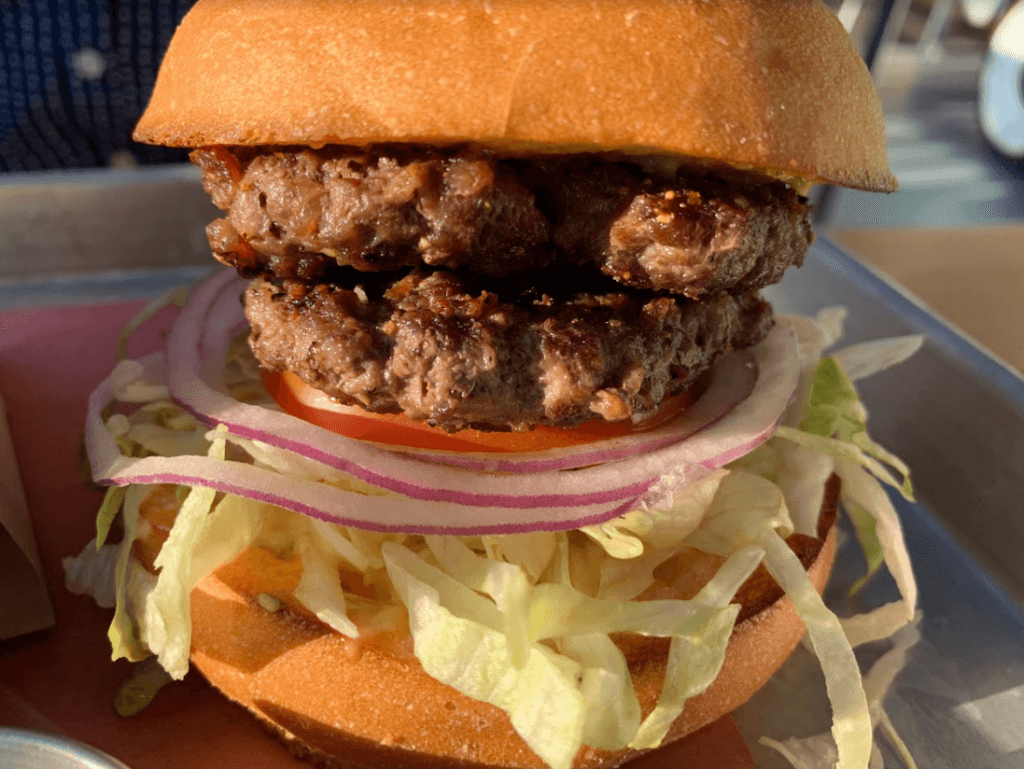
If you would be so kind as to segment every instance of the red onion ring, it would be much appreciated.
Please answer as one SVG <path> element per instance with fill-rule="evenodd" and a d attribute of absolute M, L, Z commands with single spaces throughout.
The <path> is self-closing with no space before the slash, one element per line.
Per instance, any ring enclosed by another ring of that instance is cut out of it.
<path fill-rule="evenodd" d="M 277 506 L 333 523 L 373 530 L 445 535 L 503 534 L 542 530 L 560 530 L 604 522 L 625 512 L 633 506 L 634 501 L 608 503 L 571 503 L 561 507 L 535 507 L 483 508 L 466 505 L 454 505 L 389 496 L 368 496 L 321 483 L 287 476 L 245 463 L 220 460 L 204 456 L 152 457 L 138 458 L 124 457 L 102 421 L 103 410 L 114 398 L 112 380 L 109 376 L 90 395 L 85 437 L 94 480 L 103 485 L 151 484 L 166 483 L 209 488 Z M 141 361 L 147 369 L 159 365 L 164 357 L 159 352 Z"/>
<path fill-rule="evenodd" d="M 452 465 L 453 456 L 410 455 L 341 436 L 275 409 L 241 403 L 220 390 L 226 349 L 242 318 L 239 295 L 244 285 L 231 271 L 222 271 L 199 285 L 173 326 L 167 345 L 167 385 L 173 398 L 207 425 L 223 424 L 233 433 L 314 460 L 399 496 L 371 497 L 244 464 L 201 457 L 123 458 L 102 422 L 101 411 L 114 397 L 108 380 L 91 397 L 87 436 L 95 480 L 102 483 L 163 482 L 205 486 L 270 503 L 314 517 L 360 528 L 455 534 L 507 533 L 514 531 L 571 529 L 608 520 L 635 506 L 659 478 L 670 473 L 678 487 L 693 482 L 768 440 L 795 390 L 799 369 L 794 334 L 783 322 L 753 351 L 725 362 L 706 394 L 683 415 L 638 441 L 611 439 L 573 451 L 538 452 L 522 461 L 466 456 L 467 466 Z M 516 471 L 516 475 L 483 472 L 500 462 L 500 472 Z M 560 467 L 579 468 L 581 455 L 592 466 L 564 471 Z"/>
<path fill-rule="evenodd" d="M 399 453 L 341 436 L 281 412 L 240 403 L 209 386 L 197 372 L 209 370 L 210 355 L 219 362 L 230 339 L 227 329 L 234 327 L 241 313 L 232 285 L 240 291 L 244 283 L 226 271 L 201 284 L 173 327 L 168 343 L 169 390 L 184 407 L 209 424 L 224 424 L 237 434 L 303 455 L 384 489 L 415 498 L 463 504 L 504 506 L 529 500 L 534 504 L 551 506 L 564 503 L 569 496 L 579 500 L 582 479 L 548 471 L 531 474 L 531 494 L 516 490 L 521 484 L 506 475 L 482 474 L 478 468 L 453 467 L 441 478 L 435 465 L 413 460 L 412 456 L 430 459 L 431 455 Z M 582 470 L 593 483 L 584 497 L 593 503 L 641 495 L 660 474 L 684 461 L 671 448 L 689 434 L 684 413 L 680 430 L 677 421 L 656 431 L 652 444 L 638 444 L 647 449 L 644 453 L 631 452 L 623 461 L 607 462 L 600 471 Z M 615 438 L 584 451 L 589 462 L 598 461 L 604 444 L 617 445 Z M 698 417 L 720 409 L 696 408 L 692 409 Z M 487 462 L 502 462 L 491 457 Z"/>

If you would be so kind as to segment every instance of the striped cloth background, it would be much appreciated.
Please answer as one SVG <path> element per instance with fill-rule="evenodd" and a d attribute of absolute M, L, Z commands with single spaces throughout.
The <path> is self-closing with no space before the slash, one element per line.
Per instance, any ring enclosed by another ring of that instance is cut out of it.
<path fill-rule="evenodd" d="M 143 146 L 131 141 L 130 135 L 152 89 L 158 65 L 176 26 L 195 0 L 0 0 L 0 172 L 120 166 L 185 160 L 185 151 Z"/>

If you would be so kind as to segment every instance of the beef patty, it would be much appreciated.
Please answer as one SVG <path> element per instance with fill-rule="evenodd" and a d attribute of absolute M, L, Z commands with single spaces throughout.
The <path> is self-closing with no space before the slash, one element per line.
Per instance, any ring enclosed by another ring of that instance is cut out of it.
<path fill-rule="evenodd" d="M 800 264 L 812 238 L 807 202 L 785 183 L 731 179 L 727 182 L 706 173 L 651 174 L 633 163 L 597 155 L 539 156 L 535 158 L 499 158 L 481 150 L 378 146 L 364 149 L 338 147 L 289 149 L 203 148 L 191 155 L 204 174 L 204 186 L 226 215 L 207 227 L 215 257 L 247 276 L 324 282 L 339 264 L 365 271 L 391 271 L 423 264 L 496 277 L 526 273 L 556 262 L 592 265 L 626 286 L 672 292 L 695 298 L 724 291 L 747 292 L 778 281 L 788 266 Z"/>
<path fill-rule="evenodd" d="M 752 345 L 768 333 L 772 309 L 754 292 L 699 301 L 626 289 L 600 276 L 582 280 L 542 273 L 518 285 L 506 280 L 497 293 L 481 286 L 491 281 L 471 281 L 445 269 L 417 267 L 400 276 L 342 271 L 346 280 L 329 284 L 262 278 L 254 280 L 245 294 L 246 313 L 252 327 L 250 342 L 257 359 L 270 370 L 291 370 L 309 384 L 344 403 L 375 412 L 400 413 L 453 431 L 467 427 L 522 430 L 534 425 L 573 427 L 592 417 L 638 421 L 654 414 L 665 397 L 685 389 L 727 351 Z M 556 296 L 532 285 L 563 286 Z"/>

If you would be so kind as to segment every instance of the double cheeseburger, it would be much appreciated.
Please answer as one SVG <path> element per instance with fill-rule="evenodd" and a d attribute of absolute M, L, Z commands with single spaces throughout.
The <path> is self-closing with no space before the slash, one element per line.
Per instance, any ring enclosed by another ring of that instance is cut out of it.
<path fill-rule="evenodd" d="M 208 193 L 224 214 L 206 228 L 214 257 L 249 281 L 243 293 L 249 343 L 267 408 L 403 456 L 448 458 L 429 467 L 443 476 L 464 457 L 559 457 L 666 433 L 717 386 L 723 362 L 757 352 L 782 322 L 758 292 L 801 262 L 813 238 L 807 192 L 817 182 L 891 192 L 881 112 L 868 73 L 839 23 L 819 1 L 411 0 L 200 0 L 176 31 L 135 138 L 146 143 L 190 147 Z M 452 535 L 428 517 L 405 529 L 377 521 L 313 527 L 318 537 L 281 534 L 304 515 L 265 504 L 241 554 L 208 574 L 192 574 L 190 659 L 217 689 L 242 704 L 301 753 L 328 767 L 613 767 L 716 721 L 750 698 L 794 649 L 805 629 L 791 602 L 764 568 L 752 572 L 732 598 L 724 662 L 699 693 L 701 635 L 687 654 L 651 627 L 630 633 L 588 619 L 540 617 L 564 630 L 529 642 L 524 657 L 496 650 L 512 636 L 479 618 L 516 614 L 495 576 L 514 568 L 526 592 L 559 588 L 581 615 L 622 606 L 713 606 L 707 586 L 747 543 L 716 550 L 696 522 L 671 541 L 636 530 L 618 542 L 639 543 L 640 553 L 616 549 L 615 520 L 645 511 L 670 529 L 700 484 L 774 476 L 756 461 L 737 457 L 655 502 L 637 499 L 596 521 L 492 527 L 486 517 Z M 164 541 L 179 543 L 175 512 L 200 492 L 169 484 L 156 487 L 137 504 L 133 555 L 152 582 L 179 561 L 157 555 Z M 820 593 L 832 562 L 839 480 L 825 472 L 810 496 L 818 519 L 786 540 Z M 306 555 L 341 538 L 368 557 L 362 566 L 336 552 L 327 561 L 346 600 L 341 618 L 310 592 Z M 542 662 L 568 682 L 590 721 L 568 728 L 530 696 L 549 682 L 522 677 Z M 226 459 L 270 466 L 259 444 L 229 444 Z M 153 646 L 152 617 L 136 607 L 135 641 Z M 660 730 L 647 721 L 665 701 L 670 720 Z M 393 499 L 396 490 L 363 487 L 356 493 Z M 638 705 L 599 701 L 625 691 Z"/>

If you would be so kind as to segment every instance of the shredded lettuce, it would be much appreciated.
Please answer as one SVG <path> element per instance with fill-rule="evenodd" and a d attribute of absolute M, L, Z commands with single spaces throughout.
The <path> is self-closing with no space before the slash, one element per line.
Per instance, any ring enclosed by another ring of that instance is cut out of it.
<path fill-rule="evenodd" d="M 866 695 L 862 686 L 858 664 L 838 618 L 825 605 L 797 557 L 780 536 L 774 532 L 767 532 L 761 539 L 766 551 L 765 566 L 793 603 L 798 615 L 804 623 L 811 644 L 821 663 L 833 712 L 832 734 L 835 740 L 838 754 L 837 769 L 867 766 L 872 750 L 872 727 Z"/>
<path fill-rule="evenodd" d="M 901 337 L 875 340 L 849 346 L 834 353 L 833 357 L 851 381 L 857 381 L 902 363 L 919 350 L 925 340 L 921 334 Z"/>
<path fill-rule="evenodd" d="M 145 601 L 146 643 L 173 677 L 182 678 L 187 670 L 190 649 L 191 627 L 189 597 L 193 588 L 203 577 L 232 560 L 250 547 L 255 535 L 255 523 L 247 506 L 233 502 L 222 503 L 211 509 L 212 493 L 209 498 L 194 488 L 184 502 L 170 534 L 155 563 L 160 570 L 154 589 Z"/>
<path fill-rule="evenodd" d="M 647 547 L 643 553 L 637 557 L 629 560 L 619 558 L 595 557 L 586 560 L 598 562 L 598 580 L 596 589 L 592 591 L 596 597 L 608 600 L 627 601 L 638 598 L 656 583 L 655 571 L 663 564 L 678 555 L 679 545 L 672 548 L 658 549 Z"/>
<path fill-rule="evenodd" d="M 473 698 L 492 704 L 507 712 L 516 731 L 528 737 L 529 746 L 553 769 L 568 769 L 582 740 L 585 721 L 585 701 L 576 681 L 582 671 L 580 665 L 538 644 L 531 645 L 524 665 L 514 664 L 505 634 L 494 627 L 500 623 L 494 605 L 470 589 L 460 590 L 452 585 L 453 580 L 400 545 L 388 542 L 383 549 L 387 569 L 408 612 L 416 654 L 428 675 Z M 474 615 L 472 619 L 457 614 L 445 606 L 456 603 L 463 612 Z M 445 601 L 445 593 L 459 596 L 457 601 Z"/>
<path fill-rule="evenodd" d="M 668 677 L 659 702 L 653 713 L 639 726 L 621 720 L 623 707 L 632 712 L 630 700 L 584 697 L 583 729 L 586 734 L 613 720 L 620 726 L 610 733 L 602 726 L 601 748 L 655 747 L 681 711 L 686 699 L 703 690 L 713 681 L 722 663 L 739 607 L 728 602 L 760 561 L 760 553 L 749 549 L 737 553 L 693 601 L 609 601 L 591 597 L 562 582 L 531 586 L 524 572 L 512 564 L 491 562 L 454 537 L 426 537 L 429 552 L 439 565 L 435 566 L 403 546 L 391 545 L 384 550 L 389 572 L 408 608 L 417 657 L 429 657 L 440 670 L 461 670 L 459 679 L 440 679 L 471 697 L 482 687 L 481 680 L 493 674 L 494 659 L 463 658 L 464 649 L 446 644 L 431 649 L 435 637 L 418 631 L 412 619 L 417 608 L 408 602 L 411 582 L 427 586 L 455 620 L 472 620 L 501 636 L 501 662 L 520 672 L 535 662 L 536 652 L 549 653 L 539 641 L 551 639 L 584 668 L 578 681 L 569 682 L 580 691 L 621 690 L 629 680 L 623 673 L 625 662 L 610 651 L 608 633 L 629 631 L 672 638 Z M 516 729 L 539 755 L 548 750 L 546 726 L 536 724 Z M 597 659 L 604 659 L 610 666 L 587 673 Z M 494 598 L 493 604 L 480 594 Z"/>
<path fill-rule="evenodd" d="M 637 558 L 648 548 L 662 548 L 675 546 L 700 525 L 717 494 L 722 481 L 728 474 L 728 470 L 720 470 L 676 492 L 671 499 L 671 503 L 664 508 L 650 507 L 631 511 L 602 524 L 583 527 L 581 530 L 601 545 L 612 556 L 621 559 Z"/>
<path fill-rule="evenodd" d="M 137 662 L 150 653 L 156 654 L 161 665 L 173 678 L 182 679 L 187 671 L 191 640 L 190 593 L 201 578 L 244 552 L 254 540 L 256 523 L 253 508 L 235 497 L 227 497 L 214 507 L 216 492 L 206 489 L 192 489 L 183 502 L 165 543 L 153 563 L 159 571 L 155 581 L 134 578 L 135 590 L 128 590 L 138 569 L 130 569 L 131 549 L 139 530 L 140 507 L 148 493 L 146 486 L 128 487 L 124 508 L 125 534 L 121 547 L 116 571 L 117 609 L 109 632 L 115 659 L 122 656 Z M 210 455 L 223 458 L 226 442 L 221 438 L 211 444 Z M 133 593 L 134 612 L 128 612 L 129 592 Z"/>
<path fill-rule="evenodd" d="M 851 587 L 858 591 L 885 563 L 900 573 L 898 581 L 907 609 L 906 616 L 912 615 L 915 596 L 907 559 L 897 553 L 905 550 L 899 526 L 889 503 L 880 501 L 881 488 L 853 470 L 859 466 L 883 482 L 897 489 L 909 500 L 913 495 L 908 469 L 904 463 L 869 437 L 866 424 L 867 414 L 847 373 L 838 361 L 843 360 L 853 366 L 857 377 L 867 376 L 905 358 L 920 346 L 920 337 L 907 337 L 855 346 L 820 361 L 814 370 L 805 414 L 798 428 L 781 425 L 772 442 L 784 444 L 780 451 L 783 466 L 777 470 L 780 484 L 792 502 L 797 531 L 812 535 L 816 516 L 813 511 L 820 508 L 820 496 L 814 497 L 812 480 L 826 479 L 834 469 L 843 481 L 843 502 L 867 561 L 868 572 Z M 893 630 L 900 625 L 890 622 L 878 625 Z M 850 485 L 856 486 L 860 494 L 851 493 Z M 892 475 L 895 469 L 903 478 Z"/>
<path fill-rule="evenodd" d="M 191 631 L 191 620 L 189 608 L 189 594 L 198 580 L 192 577 L 191 556 L 200 541 L 216 495 L 215 490 L 196 487 L 191 491 L 180 509 L 166 541 L 153 564 L 160 570 L 156 586 L 146 602 L 145 615 L 147 630 L 146 644 L 157 655 L 162 666 L 176 679 L 183 678 L 188 666 Z M 223 458 L 224 443 L 223 439 L 213 444 L 210 454 Z"/>
<path fill-rule="evenodd" d="M 831 306 L 821 309 L 815 316 L 814 323 L 822 332 L 827 340 L 825 346 L 816 353 L 820 356 L 821 351 L 839 341 L 844 336 L 845 322 L 848 315 L 846 308 L 839 306 Z"/>
<path fill-rule="evenodd" d="M 133 334 L 146 322 L 155 316 L 166 307 L 173 305 L 182 307 L 191 289 L 187 285 L 171 289 L 148 302 L 125 326 L 120 333 L 116 347 L 116 359 L 120 361 L 129 358 L 129 341 Z"/>
<path fill-rule="evenodd" d="M 854 432 L 865 429 L 866 413 L 852 384 L 834 358 L 823 358 L 815 369 L 812 382 L 812 388 L 808 402 L 808 412 L 800 425 L 801 430 L 810 434 L 828 437 L 839 434 L 846 439 Z"/>
<path fill-rule="evenodd" d="M 125 499 L 126 491 L 124 487 L 111 486 L 107 491 L 102 504 L 97 514 L 96 527 L 95 548 L 99 550 L 104 547 L 112 525 L 121 509 Z"/>
<path fill-rule="evenodd" d="M 777 435 L 834 456 L 838 459 L 845 458 L 856 459 L 877 477 L 898 489 L 908 500 L 913 497 L 908 468 L 900 459 L 869 438 L 866 425 L 867 413 L 851 382 L 834 358 L 823 358 L 815 370 L 813 387 L 810 396 L 808 413 L 797 430 L 784 426 L 779 428 Z M 888 467 L 897 470 L 903 477 L 902 481 L 896 481 Z"/>
<path fill-rule="evenodd" d="M 144 486 L 128 486 L 122 510 L 122 520 L 124 532 L 123 540 L 120 546 L 114 575 L 115 583 L 115 614 L 107 633 L 112 647 L 112 660 L 124 658 L 137 662 L 150 655 L 138 637 L 133 620 L 133 613 L 129 611 L 127 588 L 131 561 L 131 550 L 138 529 L 140 505 L 150 491 Z"/>
<path fill-rule="evenodd" d="M 916 763 L 883 707 L 884 699 L 900 671 L 905 667 L 909 653 L 922 637 L 916 622 L 906 626 L 892 636 L 892 647 L 881 656 L 863 676 L 863 687 L 867 701 L 872 724 L 875 728 L 880 730 L 896 750 L 907 769 L 916 769 Z M 838 755 L 836 740 L 830 732 L 803 738 L 790 737 L 782 742 L 762 737 L 761 743 L 774 749 L 782 755 L 797 769 L 831 769 L 837 765 Z M 872 754 L 868 765 L 870 769 L 882 769 L 883 763 L 877 744 L 872 746 Z"/>
<path fill-rule="evenodd" d="M 309 525 L 331 552 L 360 572 L 364 572 L 377 563 L 376 553 L 368 552 L 345 534 L 337 527 L 321 520 L 309 519 Z M 378 567 L 383 565 L 381 561 Z"/>
<path fill-rule="evenodd" d="M 866 561 L 867 569 L 865 573 L 851 585 L 850 594 L 855 596 L 879 569 L 883 566 L 885 559 L 879 533 L 877 520 L 870 510 L 848 496 L 844 501 L 844 508 L 853 525 L 855 533 Z"/>
<path fill-rule="evenodd" d="M 844 620 L 847 634 L 854 646 L 890 636 L 913 619 L 917 603 L 917 588 L 910 559 L 904 543 L 898 515 L 888 496 L 875 478 L 853 461 L 842 461 L 836 466 L 842 481 L 841 499 L 847 507 L 869 512 L 875 521 L 875 540 L 885 563 L 900 592 L 901 600 Z"/>
<path fill-rule="evenodd" d="M 633 688 L 625 656 L 605 633 L 590 634 L 567 636 L 559 640 L 558 647 L 562 653 L 580 663 L 583 668 L 579 685 L 585 706 L 582 742 L 594 747 L 613 751 L 629 743 L 640 727 L 641 709 Z"/>
<path fill-rule="evenodd" d="M 426 541 L 427 546 L 441 568 L 463 584 L 476 592 L 491 596 L 501 616 L 501 630 L 506 636 L 511 660 L 518 669 L 524 666 L 529 656 L 529 648 L 533 640 L 529 632 L 529 595 L 532 587 L 525 571 L 513 564 L 494 561 L 477 555 L 458 539 L 451 537 L 427 536 Z"/>
<path fill-rule="evenodd" d="M 359 637 L 359 630 L 348 616 L 344 592 L 338 578 L 338 559 L 329 557 L 308 541 L 302 541 L 299 550 L 303 569 L 299 584 L 293 594 L 295 598 L 325 624 L 341 634 L 352 638 Z"/>
<path fill-rule="evenodd" d="M 720 612 L 707 629 L 697 634 L 674 634 L 670 646 L 665 679 L 659 699 L 654 709 L 644 721 L 630 744 L 633 748 L 652 748 L 660 745 L 672 724 L 681 713 L 687 699 L 704 691 L 717 676 L 724 662 L 726 650 L 739 609 L 738 605 L 730 603 L 736 592 L 759 564 L 764 554 L 760 548 L 745 547 L 736 551 L 696 597 L 693 603 L 719 608 Z"/>
<path fill-rule="evenodd" d="M 77 556 L 70 556 L 62 558 L 62 564 L 65 576 L 65 586 L 72 594 L 91 596 L 101 608 L 114 608 L 116 604 L 115 571 L 120 548 L 115 545 L 106 545 L 96 546 L 97 540 L 91 540 Z"/>
<path fill-rule="evenodd" d="M 687 543 L 706 552 L 726 556 L 749 544 L 759 542 L 764 531 L 780 531 L 785 537 L 792 533 L 793 528 L 782 491 L 777 485 L 759 476 L 736 469 L 726 476 L 718 493 L 715 497 L 702 526 L 687 538 Z"/>
<path fill-rule="evenodd" d="M 809 404 L 809 398 L 814 382 L 813 373 L 824 351 L 835 343 L 842 335 L 842 328 L 846 315 L 845 308 L 827 308 L 819 312 L 815 319 L 796 317 L 787 318 L 795 334 L 802 369 L 801 378 L 793 398 L 783 417 L 781 424 L 794 426 L 799 425 L 806 415 Z"/>
<path fill-rule="evenodd" d="M 117 400 L 123 403 L 145 403 L 160 400 L 166 400 L 170 397 L 166 386 L 161 380 L 151 381 L 145 381 L 146 369 L 139 360 L 124 359 L 119 361 L 111 373 L 111 380 L 114 393 Z"/>
<path fill-rule="evenodd" d="M 536 583 L 542 576 L 555 556 L 558 544 L 558 533 L 549 531 L 540 531 L 513 535 L 486 535 L 481 538 L 481 542 L 489 558 L 514 564 L 522 568 L 531 582 Z"/>
<path fill-rule="evenodd" d="M 777 483 L 786 501 L 788 510 L 795 532 L 816 538 L 818 531 L 818 522 L 823 500 L 823 489 L 835 469 L 835 460 L 832 455 L 814 450 L 799 444 L 780 441 L 776 443 L 778 464 L 776 469 Z"/>
<path fill-rule="evenodd" d="M 180 428 L 163 427 L 157 424 L 143 423 L 136 425 L 132 425 L 123 436 L 127 440 L 131 441 L 135 444 L 146 454 L 166 456 L 178 452 L 189 454 L 202 454 L 206 452 L 208 445 L 208 441 L 204 431 L 198 429 L 198 423 L 195 424 L 196 429 L 187 431 Z"/>
<path fill-rule="evenodd" d="M 850 518 L 868 564 L 868 572 L 852 586 L 858 590 L 884 563 L 894 578 L 902 600 L 843 621 L 853 646 L 887 637 L 912 620 L 917 600 L 916 585 L 897 514 L 879 481 L 896 489 L 907 499 L 913 499 L 908 467 L 903 462 L 871 439 L 867 431 L 867 413 L 845 371 L 836 358 L 823 358 L 815 368 L 806 415 L 798 429 L 781 425 L 772 441 L 792 444 L 797 448 L 830 458 L 841 481 L 841 500 Z M 922 343 L 918 336 L 849 347 L 838 359 L 850 361 L 859 377 L 872 374 L 912 353 Z M 893 475 L 895 469 L 903 478 Z"/>
<path fill-rule="evenodd" d="M 160 689 L 173 679 L 157 661 L 153 656 L 148 658 L 137 664 L 131 675 L 122 684 L 115 696 L 115 709 L 121 717 L 130 717 L 136 715 L 149 706 L 158 693 Z"/>

